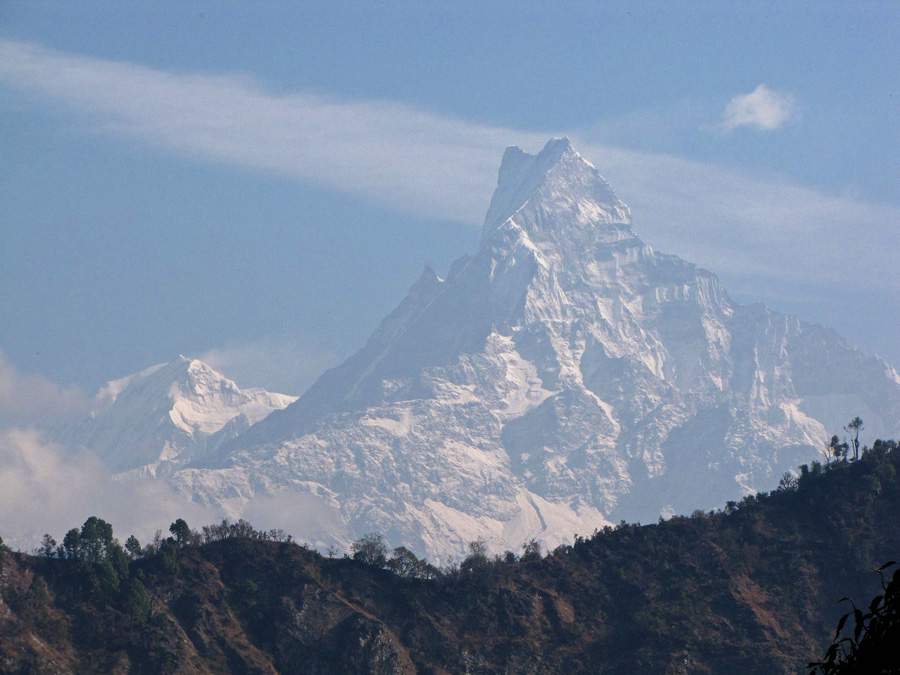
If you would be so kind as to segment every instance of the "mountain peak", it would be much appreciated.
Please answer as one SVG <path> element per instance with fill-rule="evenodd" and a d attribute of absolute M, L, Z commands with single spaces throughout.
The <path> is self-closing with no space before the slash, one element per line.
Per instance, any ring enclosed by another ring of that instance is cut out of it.
<path fill-rule="evenodd" d="M 524 179 L 532 177 L 539 179 L 549 171 L 568 152 L 577 154 L 568 138 L 562 137 L 560 138 L 551 138 L 537 155 L 527 153 L 517 146 L 508 146 L 504 154 L 499 171 L 498 188 L 510 183 L 520 183 Z"/>
<path fill-rule="evenodd" d="M 837 338 L 766 310 L 746 310 L 730 300 L 716 277 L 675 256 L 656 253 L 633 234 L 629 211 L 594 168 L 564 139 L 553 139 L 535 156 L 513 147 L 505 152 L 480 249 L 455 261 L 441 281 L 429 267 L 358 353 L 327 372 L 296 402 L 207 454 L 200 453 L 171 479 L 201 503 L 218 504 L 236 516 L 251 496 L 297 492 L 295 534 L 322 546 L 347 543 L 364 532 L 387 531 L 420 554 L 442 558 L 460 553 L 479 532 L 498 550 L 517 547 L 532 537 L 553 549 L 574 531 L 591 531 L 612 521 L 685 513 L 767 488 L 786 470 L 815 456 L 827 429 L 839 429 L 850 391 L 868 425 L 882 420 L 891 436 L 900 406 L 900 388 L 878 361 L 866 361 Z M 195 412 L 178 410 L 186 423 L 207 418 L 197 396 Z"/>
<path fill-rule="evenodd" d="M 499 230 L 511 219 L 535 241 L 559 241 L 572 239 L 575 246 L 590 245 L 598 240 L 612 241 L 635 236 L 631 230 L 630 210 L 615 194 L 607 182 L 592 165 L 575 150 L 567 137 L 550 139 L 538 154 L 531 155 L 512 145 L 505 151 L 499 172 L 497 185 L 483 226 L 483 241 Z"/>
<path fill-rule="evenodd" d="M 273 393 L 258 388 L 242 389 L 202 361 L 180 355 L 168 363 L 155 365 L 140 372 L 108 383 L 97 394 L 90 418 L 83 421 L 77 428 L 62 432 L 71 433 L 75 445 L 88 447 L 115 470 L 122 471 L 151 466 L 156 467 L 162 462 L 179 464 L 207 450 L 207 438 L 219 431 L 238 416 L 244 416 L 245 420 L 235 422 L 231 429 L 243 428 L 259 421 L 275 410 L 281 409 L 295 401 L 296 397 Z"/>
<path fill-rule="evenodd" d="M 498 184 L 485 219 L 484 228 L 485 233 L 499 225 L 515 213 L 544 181 L 550 170 L 558 164 L 566 152 L 576 154 L 567 137 L 549 140 L 539 154 L 533 155 L 527 153 L 517 146 L 509 146 L 504 153 L 498 175 Z"/>
<path fill-rule="evenodd" d="M 209 368 L 206 364 L 198 359 L 194 358 L 190 358 L 180 354 L 165 366 L 174 369 L 180 368 L 183 369 L 195 369 L 199 367 Z"/>

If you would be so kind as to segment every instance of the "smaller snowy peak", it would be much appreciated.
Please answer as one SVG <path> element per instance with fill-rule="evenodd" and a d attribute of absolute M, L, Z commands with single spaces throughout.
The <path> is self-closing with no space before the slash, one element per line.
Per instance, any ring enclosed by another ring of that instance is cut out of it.
<path fill-rule="evenodd" d="M 92 450 L 116 470 L 128 470 L 149 466 L 155 468 L 159 462 L 184 461 L 205 453 L 208 438 L 227 427 L 229 436 L 263 419 L 272 412 L 289 406 L 297 397 L 269 392 L 259 388 L 242 389 L 201 361 L 180 356 L 167 364 L 159 364 L 133 375 L 110 382 L 98 392 L 89 418 L 75 428 L 60 432 L 61 440 Z"/>
<path fill-rule="evenodd" d="M 251 424 L 261 420 L 274 410 L 285 407 L 298 398 L 269 392 L 260 388 L 242 390 L 232 381 L 214 370 L 202 361 L 180 356 L 169 364 L 155 372 L 157 376 L 156 392 L 160 394 L 168 381 L 167 397 L 172 403 L 170 417 L 174 423 L 188 433 L 212 434 L 221 429 L 226 423 L 239 414 L 245 415 Z"/>

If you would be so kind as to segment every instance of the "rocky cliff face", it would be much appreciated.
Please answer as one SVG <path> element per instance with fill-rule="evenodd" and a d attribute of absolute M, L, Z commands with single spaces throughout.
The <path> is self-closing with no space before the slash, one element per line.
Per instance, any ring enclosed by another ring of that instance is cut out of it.
<path fill-rule="evenodd" d="M 549 547 L 618 519 L 643 520 L 709 507 L 775 485 L 782 473 L 818 456 L 823 440 L 855 414 L 863 416 L 871 433 L 888 436 L 900 434 L 900 376 L 882 361 L 861 355 L 832 331 L 756 306 L 741 306 L 731 300 L 715 275 L 673 256 L 658 253 L 634 235 L 629 211 L 592 166 L 564 139 L 551 141 L 536 157 L 511 147 L 505 154 L 477 253 L 455 261 L 444 280 L 427 268 L 403 302 L 384 321 L 362 350 L 326 374 L 300 399 L 174 475 L 173 481 L 200 502 L 221 504 L 237 514 L 249 500 L 272 494 L 294 494 L 310 517 L 298 513 L 292 532 L 318 545 L 342 544 L 372 529 L 437 560 L 462 553 L 468 541 L 485 536 L 492 549 L 515 548 L 533 536 Z"/>

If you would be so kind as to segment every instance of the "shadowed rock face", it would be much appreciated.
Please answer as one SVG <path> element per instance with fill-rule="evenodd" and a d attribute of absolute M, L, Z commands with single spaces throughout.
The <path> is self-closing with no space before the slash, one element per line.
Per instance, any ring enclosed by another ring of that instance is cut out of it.
<path fill-rule="evenodd" d="M 199 502 L 221 504 L 237 515 L 248 500 L 271 494 L 316 502 L 314 519 L 299 515 L 285 527 L 316 545 L 342 544 L 372 529 L 437 560 L 464 553 L 467 542 L 483 536 L 492 549 L 516 548 L 533 536 L 550 547 L 611 521 L 643 519 L 704 508 L 775 485 L 783 472 L 817 457 L 822 442 L 858 413 L 873 435 L 900 434 L 900 376 L 880 360 L 862 355 L 829 330 L 763 308 L 733 303 L 715 275 L 676 257 L 658 253 L 634 235 L 629 210 L 566 139 L 558 139 L 534 157 L 512 147 L 505 153 L 478 251 L 455 262 L 443 280 L 429 268 L 358 353 L 326 374 L 301 398 L 175 474 L 172 480 Z M 324 513 L 332 524 L 326 533 L 316 524 Z"/>

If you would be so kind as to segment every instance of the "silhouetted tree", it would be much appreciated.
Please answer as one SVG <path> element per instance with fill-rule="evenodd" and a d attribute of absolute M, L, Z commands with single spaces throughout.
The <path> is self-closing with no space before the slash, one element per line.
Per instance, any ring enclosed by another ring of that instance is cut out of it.
<path fill-rule="evenodd" d="M 849 447 L 846 442 L 841 442 L 837 435 L 833 435 L 826 447 L 827 455 L 835 458 L 839 460 L 846 459 Z"/>
<path fill-rule="evenodd" d="M 852 419 L 845 428 L 845 430 L 852 434 L 851 443 L 854 453 L 854 459 L 859 460 L 859 432 L 864 429 L 863 420 L 857 416 Z"/>
<path fill-rule="evenodd" d="M 385 566 L 387 562 L 387 557 L 389 549 L 381 534 L 370 532 L 357 539 L 351 544 L 350 551 L 353 559 L 381 567 Z"/>
<path fill-rule="evenodd" d="M 798 485 L 798 480 L 796 475 L 790 471 L 786 471 L 780 479 L 778 489 L 780 491 L 791 491 L 796 489 Z M 728 502 L 728 504 L 736 504 L 733 502 Z M 706 514 L 701 512 L 701 516 Z"/>
<path fill-rule="evenodd" d="M 882 455 L 886 453 L 896 451 L 898 448 L 898 443 L 894 440 L 888 440 L 876 439 L 871 448 L 870 452 L 876 455 Z"/>
<path fill-rule="evenodd" d="M 481 537 L 469 543 L 469 555 L 463 561 L 460 566 L 461 571 L 470 571 L 482 568 L 488 563 L 488 550 L 485 542 Z"/>
<path fill-rule="evenodd" d="M 187 541 L 192 545 L 202 543 L 206 544 L 232 538 L 242 538 L 291 543 L 293 541 L 292 536 L 277 528 L 267 530 L 258 530 L 249 522 L 243 519 L 233 522 L 226 518 L 219 523 L 202 527 L 202 532 L 188 530 L 189 534 Z"/>
<path fill-rule="evenodd" d="M 440 573 L 438 569 L 423 559 L 420 559 L 413 553 L 403 546 L 394 549 L 392 557 L 387 564 L 387 568 L 402 577 L 426 579 L 437 578 Z"/>
<path fill-rule="evenodd" d="M 55 555 L 57 543 L 55 539 L 50 534 L 45 534 L 42 539 L 42 543 L 38 551 L 41 556 L 49 559 Z"/>
<path fill-rule="evenodd" d="M 86 520 L 81 529 L 80 536 L 80 542 L 82 557 L 85 561 L 92 563 L 99 563 L 106 559 L 107 553 L 111 551 L 116 544 L 113 534 L 112 526 L 102 519 L 92 516 Z"/>
<path fill-rule="evenodd" d="M 853 609 L 840 619 L 835 634 L 834 640 L 822 661 L 808 663 L 811 675 L 900 675 L 900 661 L 897 650 L 900 643 L 900 574 L 894 573 L 890 582 L 885 584 L 884 569 L 899 564 L 892 561 L 880 567 L 878 571 L 882 578 L 883 594 L 875 597 L 870 603 L 868 612 L 864 612 L 847 598 L 840 600 L 850 602 Z M 845 626 L 849 628 L 848 618 L 852 621 L 852 634 L 842 637 Z"/>
<path fill-rule="evenodd" d="M 540 543 L 533 539 L 523 545 L 523 553 L 520 559 L 522 562 L 526 562 L 538 560 L 541 560 L 542 555 Z"/>
<path fill-rule="evenodd" d="M 125 547 L 126 553 L 131 560 L 139 558 L 143 552 L 139 541 L 133 534 L 126 540 Z"/>
<path fill-rule="evenodd" d="M 81 552 L 81 538 L 79 530 L 76 528 L 72 528 L 65 534 L 63 541 L 63 548 L 64 556 L 69 559 L 79 560 Z"/>
<path fill-rule="evenodd" d="M 173 573 L 177 571 L 179 565 L 178 563 L 177 546 L 172 538 L 166 538 L 160 545 L 157 551 L 157 555 L 161 558 L 164 569 L 169 573 Z"/>
<path fill-rule="evenodd" d="M 162 530 L 156 530 L 153 537 L 149 543 L 145 545 L 142 551 L 142 555 L 145 557 L 151 557 L 157 553 L 163 541 Z"/>
<path fill-rule="evenodd" d="M 169 531 L 173 536 L 176 543 L 179 547 L 183 547 L 189 543 L 191 538 L 191 532 L 189 527 L 184 519 L 179 518 L 170 525 Z"/>

